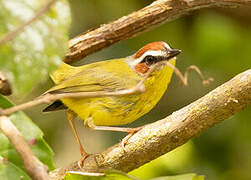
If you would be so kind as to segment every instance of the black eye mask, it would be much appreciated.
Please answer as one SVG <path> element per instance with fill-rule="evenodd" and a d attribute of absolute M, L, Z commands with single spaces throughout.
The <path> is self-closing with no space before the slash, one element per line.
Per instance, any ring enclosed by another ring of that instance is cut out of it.
<path fill-rule="evenodd" d="M 149 55 L 145 57 L 142 62 L 144 62 L 149 66 L 161 61 L 167 59 L 166 57 L 162 56 L 153 56 Z"/>

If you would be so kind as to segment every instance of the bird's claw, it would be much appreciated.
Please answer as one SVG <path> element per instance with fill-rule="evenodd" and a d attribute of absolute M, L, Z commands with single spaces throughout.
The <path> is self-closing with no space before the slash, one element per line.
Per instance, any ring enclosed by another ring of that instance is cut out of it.
<path fill-rule="evenodd" d="M 121 144 L 122 147 L 124 151 L 126 151 L 125 146 L 128 142 L 129 139 L 136 133 L 144 127 L 143 125 L 142 127 L 134 128 L 135 129 L 130 132 L 129 133 L 126 137 L 122 139 Z"/>
<path fill-rule="evenodd" d="M 121 144 L 122 147 L 124 151 L 126 151 L 125 146 L 128 142 L 128 141 L 135 133 L 136 132 L 132 133 L 129 133 L 126 137 L 122 139 Z"/>
<path fill-rule="evenodd" d="M 80 159 L 77 163 L 79 168 L 81 169 L 83 167 L 84 161 L 87 160 L 85 159 L 91 155 L 89 154 L 82 154 L 82 157 Z"/>

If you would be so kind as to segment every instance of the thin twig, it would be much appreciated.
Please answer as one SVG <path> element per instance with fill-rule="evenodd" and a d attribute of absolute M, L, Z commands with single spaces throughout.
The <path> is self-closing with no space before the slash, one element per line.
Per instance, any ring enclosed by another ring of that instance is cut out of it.
<path fill-rule="evenodd" d="M 210 77 L 206 79 L 203 75 L 198 67 L 194 65 L 192 65 L 186 68 L 186 70 L 184 74 L 184 77 L 177 67 L 173 66 L 172 64 L 167 61 L 163 62 L 168 66 L 173 69 L 175 73 L 178 77 L 182 85 L 187 86 L 188 84 L 188 80 L 189 72 L 192 70 L 194 70 L 198 75 L 201 80 L 203 85 L 207 85 L 214 80 L 212 77 Z"/>
<path fill-rule="evenodd" d="M 30 176 L 33 180 L 49 180 L 49 177 L 47 172 L 48 168 L 49 167 L 44 166 L 34 155 L 29 146 L 23 138 L 23 137 L 16 127 L 14 126 L 8 117 L 4 116 L 0 116 L 0 130 L 4 133 L 2 134 L 6 135 L 21 157 L 24 163 L 24 166 Z"/>
<path fill-rule="evenodd" d="M 129 89 L 122 90 L 111 92 L 82 92 L 66 93 L 52 94 L 48 93 L 41 96 L 31 101 L 5 109 L 0 109 L 0 115 L 8 115 L 15 112 L 19 111 L 35 106 L 42 104 L 46 104 L 51 103 L 57 100 L 65 98 L 91 98 L 95 97 L 114 96 L 120 96 L 133 94 L 138 93 L 142 93 L 146 90 L 145 89 L 144 83 L 146 79 L 150 77 L 152 73 L 157 67 L 165 64 L 172 68 L 182 83 L 183 85 L 187 85 L 188 75 L 187 71 L 186 73 L 185 71 L 185 76 L 183 77 L 182 73 L 174 66 L 167 61 L 163 61 L 156 64 L 151 67 L 150 69 L 140 82 L 135 86 Z M 201 79 L 203 84 L 208 84 L 211 80 L 212 82 L 212 78 L 204 79 L 204 77 L 200 71 L 197 67 L 193 65 L 188 67 L 187 70 L 188 71 L 192 69 L 196 69 L 196 71 Z"/>
<path fill-rule="evenodd" d="M 126 16 L 120 18 L 110 23 L 101 25 L 99 28 L 89 31 L 85 32 L 69 41 L 69 49 L 64 61 L 69 64 L 77 61 L 90 54 L 98 51 L 115 43 L 129 38 L 134 37 L 164 22 L 173 20 L 187 13 L 198 9 L 214 7 L 237 7 L 242 5 L 251 6 L 251 0 L 156 0 L 151 4 L 145 7 Z"/>
<path fill-rule="evenodd" d="M 182 145 L 195 136 L 199 135 L 204 131 L 230 117 L 234 114 L 249 106 L 251 103 L 251 69 L 250 69 L 236 76 L 232 79 L 212 91 L 203 97 L 181 109 L 173 113 L 167 117 L 154 123 L 146 125 L 144 128 L 132 136 L 124 148 L 122 147 L 121 143 L 109 148 L 103 152 L 98 154 L 88 156 L 84 162 L 82 168 L 79 168 L 77 161 L 66 167 L 62 168 L 50 173 L 51 179 L 56 180 L 64 179 L 63 178 L 66 172 L 71 171 L 96 172 L 101 172 L 106 169 L 116 169 L 124 172 L 128 172 L 143 165 L 144 164 Z"/>
<path fill-rule="evenodd" d="M 81 92 L 54 94 L 52 94 L 48 93 L 26 103 L 14 106 L 7 109 L 0 109 L 0 115 L 8 115 L 12 113 L 26 109 L 37 105 L 50 103 L 57 100 L 64 98 L 84 98 L 110 96 L 120 96 L 144 92 L 145 90 L 144 82 L 151 74 L 161 63 L 157 63 L 152 67 L 151 68 L 144 77 L 136 86 L 129 89 L 122 90 L 111 92 Z"/>
<path fill-rule="evenodd" d="M 47 2 L 42 8 L 38 10 L 34 16 L 35 17 L 33 17 L 27 21 L 22 24 L 18 27 L 12 31 L 9 32 L 2 37 L 0 39 L 0 46 L 9 41 L 15 37 L 20 33 L 23 31 L 24 31 L 25 27 L 31 24 L 41 17 L 42 15 L 46 13 L 57 0 L 51 0 Z"/>

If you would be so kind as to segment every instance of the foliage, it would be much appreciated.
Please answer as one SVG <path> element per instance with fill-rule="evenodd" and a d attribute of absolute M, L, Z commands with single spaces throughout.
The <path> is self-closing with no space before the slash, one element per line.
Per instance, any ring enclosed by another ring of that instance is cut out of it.
<path fill-rule="evenodd" d="M 50 11 L 25 29 L 25 30 L 12 40 L 0 46 L 0 70 L 5 71 L 12 84 L 16 93 L 27 93 L 37 84 L 44 80 L 48 77 L 48 73 L 55 69 L 61 62 L 61 60 L 65 53 L 67 47 L 68 35 L 68 29 L 70 21 L 70 12 L 67 1 L 63 0 L 64 1 L 57 1 Z M 0 38 L 8 32 L 18 27 L 19 25 L 33 17 L 38 9 L 47 2 L 42 0 L 37 1 L 23 0 L 0 0 Z"/>
<path fill-rule="evenodd" d="M 31 121 L 31 119 L 22 112 L 18 112 L 13 114 L 9 117 L 12 122 L 21 133 L 25 139 L 30 145 L 32 150 L 36 157 L 38 157 L 42 162 L 48 166 L 50 170 L 54 169 L 53 157 L 53 153 L 51 149 L 48 145 L 43 138 L 43 134 L 41 130 Z M 13 178 L 16 177 L 21 177 L 21 176 L 25 179 L 29 179 L 25 172 L 22 160 L 6 136 L 0 131 L 0 160 L 1 158 L 0 165 L 0 179 L 22 179 L 20 178 Z M 4 97 L 0 95 L 0 108 L 8 108 L 14 105 Z"/>
<path fill-rule="evenodd" d="M 1 156 L 0 157 L 0 162 L 1 160 L 0 169 L 0 179 L 3 180 L 13 180 L 11 179 L 20 180 L 18 179 L 25 180 L 31 180 L 29 176 L 27 175 L 25 171 L 18 167 L 14 164 Z"/>
<path fill-rule="evenodd" d="M 125 173 L 120 171 L 119 171 L 110 170 L 106 171 L 104 176 L 90 176 L 81 174 L 81 171 L 80 174 L 73 174 L 69 173 L 65 176 L 64 180 L 139 180 L 138 178 L 131 176 Z M 186 174 L 174 176 L 166 176 L 154 178 L 148 180 L 204 180 L 204 178 L 205 177 L 194 174 L 190 173 L 192 174 Z"/>

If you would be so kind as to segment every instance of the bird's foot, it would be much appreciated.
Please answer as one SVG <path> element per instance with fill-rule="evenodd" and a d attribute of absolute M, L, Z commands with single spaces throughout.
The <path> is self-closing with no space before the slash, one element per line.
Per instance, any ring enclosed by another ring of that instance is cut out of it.
<path fill-rule="evenodd" d="M 130 128 L 130 131 L 127 133 L 129 133 L 126 137 L 122 139 L 121 144 L 123 149 L 125 150 L 125 146 L 128 142 L 131 137 L 136 133 L 144 127 L 142 126 L 143 127 L 134 128 Z"/>
<path fill-rule="evenodd" d="M 81 152 L 81 157 L 79 161 L 77 163 L 79 168 L 81 169 L 83 167 L 84 161 L 87 160 L 85 159 L 91 155 L 92 154 L 82 153 Z"/>

